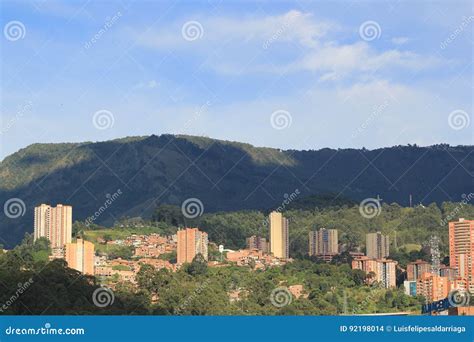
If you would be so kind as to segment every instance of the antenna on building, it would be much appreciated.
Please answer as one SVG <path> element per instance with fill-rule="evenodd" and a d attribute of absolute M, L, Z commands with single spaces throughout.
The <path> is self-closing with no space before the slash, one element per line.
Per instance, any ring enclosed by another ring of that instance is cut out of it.
<path fill-rule="evenodd" d="M 409 197 L 409 206 L 411 209 L 412 205 L 412 194 L 410 194 Z"/>
<path fill-rule="evenodd" d="M 431 264 L 431 270 L 433 274 L 438 275 L 439 275 L 440 269 L 440 258 L 439 243 L 440 241 L 438 236 L 434 235 L 432 235 L 429 242 L 430 244 Z"/>

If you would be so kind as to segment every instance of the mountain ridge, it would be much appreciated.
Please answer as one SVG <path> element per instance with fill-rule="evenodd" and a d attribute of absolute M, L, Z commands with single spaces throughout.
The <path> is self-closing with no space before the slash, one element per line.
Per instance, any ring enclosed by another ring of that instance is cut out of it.
<path fill-rule="evenodd" d="M 262 147 L 255 147 L 250 144 L 195 136 L 162 134 L 149 136 L 129 137 L 99 142 L 44 144 L 33 144 L 5 158 L 0 164 L 0 204 L 17 197 L 26 203 L 25 215 L 15 220 L 2 215 L 0 219 L 0 243 L 10 246 L 18 243 L 25 232 L 31 232 L 33 207 L 41 203 L 64 203 L 73 205 L 74 220 L 83 220 L 95 212 L 106 200 L 108 195 L 119 190 L 123 193 L 99 219 L 96 223 L 109 224 L 122 215 L 149 217 L 154 208 L 161 203 L 179 205 L 188 198 L 200 198 L 206 212 L 278 207 L 285 195 L 298 189 L 302 196 L 335 193 L 356 201 L 379 195 L 386 201 L 407 205 L 409 194 L 413 195 L 414 203 L 425 202 L 461 201 L 461 194 L 472 192 L 472 177 L 474 166 L 473 146 L 451 146 L 443 144 L 428 147 L 400 146 L 370 150 L 355 149 L 284 150 Z"/>

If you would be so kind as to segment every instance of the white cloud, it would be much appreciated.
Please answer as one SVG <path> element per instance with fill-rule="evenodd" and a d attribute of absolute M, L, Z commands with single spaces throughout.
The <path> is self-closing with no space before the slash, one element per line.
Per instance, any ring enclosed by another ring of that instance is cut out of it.
<path fill-rule="evenodd" d="M 397 49 L 378 51 L 370 44 L 357 38 L 354 42 L 343 43 L 339 42 L 346 37 L 340 37 L 339 41 L 333 38 L 342 30 L 338 23 L 316 19 L 312 14 L 293 10 L 281 15 L 266 16 L 262 18 L 249 17 L 245 18 L 216 17 L 187 18 L 200 22 L 203 30 L 201 38 L 191 42 L 181 37 L 181 22 L 169 28 L 156 31 L 151 30 L 141 34 L 132 33 L 141 45 L 149 48 L 165 50 L 174 49 L 187 49 L 194 54 L 201 54 L 205 59 L 203 65 L 219 73 L 234 75 L 263 72 L 270 73 L 309 71 L 317 73 L 320 81 L 337 81 L 349 76 L 359 76 L 364 77 L 377 71 L 420 70 L 436 66 L 443 62 L 437 57 L 420 55 L 410 51 Z M 399 46 L 409 41 L 407 37 L 399 37 L 391 40 Z"/>
<path fill-rule="evenodd" d="M 317 45 L 319 39 L 324 36 L 330 31 L 335 31 L 339 27 L 335 23 L 328 21 L 315 20 L 314 16 L 309 13 L 303 13 L 295 9 L 284 14 L 275 16 L 238 18 L 226 17 L 211 17 L 203 16 L 191 17 L 176 23 L 169 28 L 157 30 L 149 30 L 145 32 L 141 32 L 130 29 L 128 33 L 142 45 L 146 47 L 158 49 L 180 49 L 207 50 L 209 45 L 222 44 L 231 41 L 238 43 L 256 43 L 260 46 L 272 38 L 279 42 L 297 42 L 303 46 L 309 47 Z M 203 30 L 202 38 L 191 42 L 183 39 L 181 29 L 183 24 L 191 20 L 199 22 Z"/>

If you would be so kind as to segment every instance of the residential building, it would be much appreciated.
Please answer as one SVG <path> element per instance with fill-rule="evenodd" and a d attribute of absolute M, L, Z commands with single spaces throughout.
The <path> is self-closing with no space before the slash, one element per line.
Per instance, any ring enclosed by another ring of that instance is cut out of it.
<path fill-rule="evenodd" d="M 415 281 L 404 280 L 404 293 L 407 295 L 412 296 L 416 296 L 416 290 L 417 282 Z"/>
<path fill-rule="evenodd" d="M 266 239 L 259 236 L 254 235 L 246 239 L 247 245 L 247 249 L 254 250 L 258 250 L 263 252 L 266 253 L 268 252 L 268 244 Z"/>
<path fill-rule="evenodd" d="M 414 281 L 418 280 L 421 276 L 422 274 L 431 272 L 431 264 L 425 261 L 421 260 L 416 260 L 416 261 L 408 263 L 407 266 L 407 280 L 410 281 Z"/>
<path fill-rule="evenodd" d="M 381 259 L 377 260 L 378 270 L 377 274 L 378 278 L 377 280 L 381 283 L 383 287 L 388 288 L 396 287 L 396 266 L 398 262 L 393 260 L 387 259 Z"/>
<path fill-rule="evenodd" d="M 366 255 L 370 258 L 380 259 L 385 258 L 389 256 L 389 237 L 384 235 L 380 231 L 375 233 L 370 233 L 366 235 Z"/>
<path fill-rule="evenodd" d="M 322 228 L 316 231 L 309 232 L 309 256 L 332 256 L 338 253 L 338 231 L 335 229 L 328 229 Z"/>
<path fill-rule="evenodd" d="M 450 290 L 450 284 L 447 277 L 443 277 L 430 273 L 425 273 L 417 280 L 416 293 L 417 295 L 421 295 L 425 297 L 427 303 L 431 303 L 437 301 L 447 298 Z"/>
<path fill-rule="evenodd" d="M 55 207 L 51 207 L 50 205 L 42 204 L 39 206 L 35 207 L 34 216 L 34 241 L 41 237 L 46 237 L 51 242 L 51 248 L 64 248 L 65 244 L 70 243 L 72 238 L 72 207 L 70 206 L 59 204 Z"/>
<path fill-rule="evenodd" d="M 447 278 L 451 281 L 457 278 L 458 277 L 457 273 L 457 269 L 455 268 L 443 265 L 440 268 L 440 276 L 449 277 Z"/>
<path fill-rule="evenodd" d="M 92 242 L 86 241 L 82 239 L 77 239 L 76 243 L 70 243 L 66 244 L 65 253 L 65 259 L 69 267 L 75 269 L 84 274 L 94 275 L 95 257 L 94 245 Z"/>
<path fill-rule="evenodd" d="M 287 219 L 279 212 L 274 211 L 270 213 L 269 217 L 270 233 L 270 251 L 275 257 L 283 259 L 289 259 L 289 224 Z"/>
<path fill-rule="evenodd" d="M 199 230 L 198 228 L 188 228 L 177 231 L 177 264 L 191 263 L 197 254 L 201 254 L 205 260 L 208 260 L 208 234 Z"/>
<path fill-rule="evenodd" d="M 461 278 L 466 280 L 470 292 L 474 292 L 474 267 L 473 263 L 474 253 L 474 220 L 466 220 L 461 218 L 457 221 L 449 222 L 449 241 L 450 263 L 450 267 L 457 269 L 457 275 Z"/>
<path fill-rule="evenodd" d="M 367 282 L 371 283 L 375 281 L 379 282 L 383 287 L 387 288 L 396 287 L 396 268 L 397 262 L 393 260 L 387 259 L 378 259 L 370 258 L 366 256 L 362 256 L 353 259 L 352 264 L 352 269 L 359 269 L 365 271 L 369 277 L 368 278 Z"/>

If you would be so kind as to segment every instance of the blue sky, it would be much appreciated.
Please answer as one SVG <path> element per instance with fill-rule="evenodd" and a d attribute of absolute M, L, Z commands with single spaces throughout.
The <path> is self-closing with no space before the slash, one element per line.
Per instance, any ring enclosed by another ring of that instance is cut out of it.
<path fill-rule="evenodd" d="M 359 147 L 374 148 L 404 144 L 429 145 L 439 143 L 472 144 L 474 128 L 472 113 L 473 76 L 472 55 L 474 13 L 470 1 L 329 1 L 261 2 L 239 1 L 52 1 L 3 1 L 1 11 L 2 38 L 1 45 L 1 144 L 0 159 L 32 143 L 55 142 L 100 141 L 127 136 L 172 133 L 200 135 L 286 149 L 307 149 Z"/>

